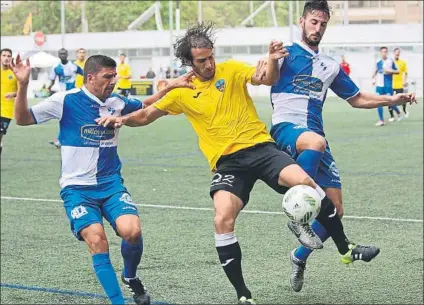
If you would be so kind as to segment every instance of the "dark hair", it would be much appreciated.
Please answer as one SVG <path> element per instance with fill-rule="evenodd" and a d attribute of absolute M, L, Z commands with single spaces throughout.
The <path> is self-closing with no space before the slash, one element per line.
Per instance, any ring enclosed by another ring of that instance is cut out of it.
<path fill-rule="evenodd" d="M 122 53 L 119 55 L 122 56 L 126 57 L 126 54 Z"/>
<path fill-rule="evenodd" d="M 7 48 L 3 48 L 2 50 L 1 48 L 0 55 L 4 52 L 8 52 L 12 55 L 13 54 L 11 49 Z"/>
<path fill-rule="evenodd" d="M 380 47 L 380 51 L 385 50 L 383 49 L 387 50 L 389 49 L 385 46 L 381 46 L 383 47 Z"/>
<path fill-rule="evenodd" d="M 91 55 L 87 60 L 84 67 L 84 83 L 86 83 L 88 73 L 89 74 L 93 74 L 99 72 L 101 69 L 106 68 L 116 68 L 116 61 L 111 58 L 107 56 L 103 55 Z"/>
<path fill-rule="evenodd" d="M 304 7 L 302 16 L 305 17 L 306 17 L 307 13 L 311 13 L 314 11 L 320 11 L 326 13 L 330 19 L 331 8 L 328 4 L 327 0 L 313 0 L 311 1 L 306 1 Z"/>
<path fill-rule="evenodd" d="M 400 48 L 396 47 L 394 50 L 394 52 L 398 50 L 400 51 Z"/>
<path fill-rule="evenodd" d="M 212 22 L 203 23 L 203 22 L 189 28 L 183 37 L 178 38 L 173 45 L 176 58 L 180 59 L 183 66 L 191 66 L 192 64 L 193 58 L 191 50 L 193 48 L 202 48 L 213 49 L 214 45 L 213 37 L 214 33 L 213 24 Z"/>

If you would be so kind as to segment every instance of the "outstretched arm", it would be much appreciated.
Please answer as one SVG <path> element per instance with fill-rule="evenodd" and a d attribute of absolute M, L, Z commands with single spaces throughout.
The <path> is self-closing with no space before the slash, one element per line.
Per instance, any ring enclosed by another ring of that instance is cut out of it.
<path fill-rule="evenodd" d="M 99 118 L 95 120 L 97 124 L 106 127 L 120 128 L 124 125 L 132 127 L 144 126 L 149 124 L 161 117 L 167 114 L 167 112 L 162 111 L 152 106 L 142 109 L 141 109 L 124 116 L 119 117 L 115 116 L 106 116 Z"/>
<path fill-rule="evenodd" d="M 160 99 L 164 96 L 170 91 L 176 88 L 188 88 L 195 89 L 191 82 L 194 75 L 194 74 L 193 70 L 175 79 L 173 79 L 169 81 L 167 86 L 160 91 L 151 96 L 150 96 L 144 100 L 143 99 L 143 103 L 146 107 L 154 103 Z"/>
<path fill-rule="evenodd" d="M 26 65 L 24 65 L 21 59 L 19 53 L 15 59 L 12 60 L 11 65 L 12 70 L 15 75 L 19 85 L 18 90 L 16 95 L 14 113 L 15 118 L 18 125 L 29 125 L 36 124 L 33 117 L 28 106 L 27 97 L 27 93 L 28 87 L 31 68 L 30 66 L 29 57 L 26 61 Z"/>
<path fill-rule="evenodd" d="M 413 103 L 417 103 L 416 96 L 415 98 L 415 93 L 405 93 L 397 94 L 393 96 L 383 95 L 379 95 L 367 92 L 361 92 L 356 95 L 348 100 L 351 106 L 355 108 L 362 108 L 369 109 L 376 108 L 382 106 L 402 105 L 408 103 L 412 104 Z"/>

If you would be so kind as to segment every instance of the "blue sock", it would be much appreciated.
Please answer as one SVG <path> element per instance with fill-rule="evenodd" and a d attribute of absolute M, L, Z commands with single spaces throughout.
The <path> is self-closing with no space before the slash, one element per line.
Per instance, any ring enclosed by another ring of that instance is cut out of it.
<path fill-rule="evenodd" d="M 320 161 L 324 153 L 319 151 L 307 149 L 300 153 L 296 161 L 309 176 L 314 179 L 317 173 Z"/>
<path fill-rule="evenodd" d="M 109 253 L 98 253 L 93 255 L 92 254 L 92 259 L 94 270 L 99 281 L 110 300 L 112 304 L 126 304 L 124 299 L 113 267 L 110 260 Z"/>
<path fill-rule="evenodd" d="M 398 107 L 396 106 L 398 105 L 393 105 L 392 108 L 399 116 L 400 114 L 400 112 Z"/>
<path fill-rule="evenodd" d="M 316 220 L 314 220 L 311 225 L 311 227 L 316 234 L 318 235 L 322 242 L 323 242 L 329 238 L 329 236 L 324 226 L 323 226 Z M 302 245 L 296 249 L 295 253 L 294 254 L 297 259 L 304 261 L 309 257 L 313 250 L 305 247 Z"/>
<path fill-rule="evenodd" d="M 137 244 L 131 244 L 124 240 L 122 240 L 121 247 L 121 253 L 124 260 L 124 269 L 123 274 L 125 278 L 135 278 L 138 265 L 140 263 L 143 251 L 143 241 L 142 236 Z"/>
<path fill-rule="evenodd" d="M 378 112 L 379 120 L 382 121 L 384 121 L 383 112 L 383 107 L 378 107 L 378 110 L 377 108 Z"/>

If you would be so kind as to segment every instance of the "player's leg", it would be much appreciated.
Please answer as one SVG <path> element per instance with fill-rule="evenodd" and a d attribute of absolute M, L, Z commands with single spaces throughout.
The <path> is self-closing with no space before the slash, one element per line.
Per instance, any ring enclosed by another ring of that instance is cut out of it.
<path fill-rule="evenodd" d="M 145 305 L 150 304 L 150 297 L 140 279 L 137 275 L 137 267 L 139 266 L 143 252 L 143 241 L 140 221 L 137 208 L 127 190 L 121 183 L 115 183 L 115 186 L 111 186 L 109 192 L 114 193 L 103 202 L 102 210 L 104 217 L 109 221 L 116 232 L 122 238 L 121 247 L 121 252 L 124 262 L 124 268 L 121 277 L 124 284 L 128 287 L 132 294 L 136 304 L 141 304 Z"/>
<path fill-rule="evenodd" d="M 3 117 L 0 117 L 0 157 L 1 155 L 3 145 L 2 141 L 3 135 L 6 135 L 7 131 L 11 121 L 11 119 Z"/>
<path fill-rule="evenodd" d="M 375 125 L 376 126 L 384 126 L 384 120 L 383 107 L 379 107 L 377 108 L 379 120 Z M 382 87 L 376 87 L 376 93 L 380 95 L 384 94 L 384 88 Z"/>
<path fill-rule="evenodd" d="M 64 206 L 71 225 L 71 229 L 74 235 L 80 240 L 85 241 L 92 257 L 92 262 L 94 271 L 99 281 L 112 304 L 125 304 L 125 303 L 115 272 L 110 260 L 108 243 L 102 222 L 102 215 L 99 206 L 82 193 L 82 191 L 66 188 L 61 192 L 61 196 L 64 201 Z"/>
<path fill-rule="evenodd" d="M 222 266 L 227 277 L 235 289 L 240 304 L 254 304 L 251 292 L 246 285 L 243 277 L 241 261 L 242 261 L 242 254 L 240 246 L 234 231 L 236 218 L 241 210 L 248 201 L 250 193 L 257 178 L 248 173 L 248 168 L 243 171 L 232 171 L 228 166 L 226 171 L 220 171 L 220 167 L 223 167 L 226 163 L 222 162 L 214 176 L 211 183 L 210 194 L 214 201 L 215 215 L 214 221 L 215 225 L 215 239 L 216 249 Z M 227 158 L 230 167 L 232 161 Z"/>

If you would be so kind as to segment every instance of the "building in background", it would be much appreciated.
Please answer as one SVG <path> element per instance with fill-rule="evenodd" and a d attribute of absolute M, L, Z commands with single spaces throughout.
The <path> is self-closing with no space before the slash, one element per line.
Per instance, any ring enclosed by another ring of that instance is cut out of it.
<path fill-rule="evenodd" d="M 423 0 L 411 1 L 375 0 L 361 1 L 353 0 L 345 1 L 341 1 L 329 1 L 334 13 L 333 17 L 337 23 L 343 23 L 344 18 L 344 8 L 345 2 L 348 2 L 347 16 L 349 24 L 401 24 L 422 23 Z"/>

